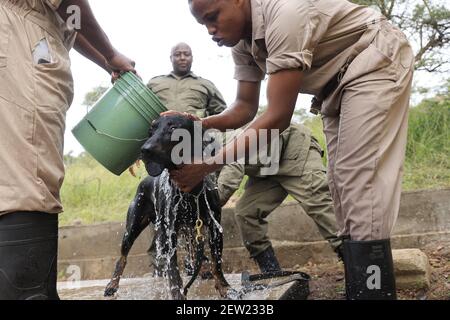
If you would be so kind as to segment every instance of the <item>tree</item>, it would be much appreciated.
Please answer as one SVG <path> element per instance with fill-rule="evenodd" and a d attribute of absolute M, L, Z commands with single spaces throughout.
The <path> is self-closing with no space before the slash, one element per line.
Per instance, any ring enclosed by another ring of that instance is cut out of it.
<path fill-rule="evenodd" d="M 93 106 L 99 99 L 108 89 L 108 87 L 102 86 L 97 86 L 87 93 L 85 95 L 84 100 L 82 104 L 84 106 L 89 110 L 89 108 Z"/>
<path fill-rule="evenodd" d="M 448 54 L 450 39 L 450 10 L 444 6 L 448 0 L 350 0 L 356 3 L 373 7 L 378 8 L 382 14 L 403 30 L 415 49 L 415 66 L 416 70 L 424 70 L 430 72 L 447 72 L 450 64 Z"/>

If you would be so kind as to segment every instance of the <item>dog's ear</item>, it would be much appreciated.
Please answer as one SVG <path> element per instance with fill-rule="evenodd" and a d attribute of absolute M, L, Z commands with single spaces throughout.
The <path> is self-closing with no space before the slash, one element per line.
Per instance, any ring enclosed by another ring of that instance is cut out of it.
<path fill-rule="evenodd" d="M 149 175 L 153 177 L 155 177 L 160 176 L 164 169 L 164 165 L 152 161 L 147 164 L 146 165 L 146 169 Z"/>

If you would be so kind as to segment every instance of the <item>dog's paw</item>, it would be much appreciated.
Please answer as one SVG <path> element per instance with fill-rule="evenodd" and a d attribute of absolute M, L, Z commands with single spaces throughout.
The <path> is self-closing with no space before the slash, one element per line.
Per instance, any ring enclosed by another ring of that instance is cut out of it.
<path fill-rule="evenodd" d="M 118 286 L 110 283 L 111 284 L 108 284 L 106 288 L 104 293 L 104 297 L 110 297 L 114 296 L 114 295 L 118 290 Z"/>
<path fill-rule="evenodd" d="M 225 299 L 229 299 L 228 296 L 229 291 L 232 290 L 234 290 L 229 286 L 221 285 L 216 283 L 215 287 L 219 294 L 221 298 Z"/>
<path fill-rule="evenodd" d="M 171 295 L 172 295 L 172 299 L 175 300 L 187 300 L 186 296 L 182 294 L 180 290 L 172 290 Z"/>
<path fill-rule="evenodd" d="M 241 292 L 237 291 L 237 290 L 230 287 L 229 287 L 227 291 L 226 296 L 224 298 L 227 300 L 241 300 L 242 298 L 242 296 Z"/>

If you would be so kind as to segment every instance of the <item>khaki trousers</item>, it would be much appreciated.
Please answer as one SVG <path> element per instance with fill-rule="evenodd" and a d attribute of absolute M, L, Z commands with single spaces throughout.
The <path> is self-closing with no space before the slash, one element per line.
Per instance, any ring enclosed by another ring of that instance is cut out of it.
<path fill-rule="evenodd" d="M 339 235 L 350 236 L 352 240 L 359 241 L 377 240 L 390 238 L 398 215 L 401 192 L 402 173 L 407 139 L 408 112 L 413 70 L 413 54 L 406 39 L 398 29 L 385 24 L 372 44 L 356 58 L 349 68 L 349 78 L 359 72 L 362 75 L 347 83 L 341 90 L 340 114 L 336 116 L 323 116 L 324 131 L 327 139 L 329 160 L 328 177 L 339 228 Z M 363 74 L 368 66 L 375 70 L 367 74 Z M 379 61 L 379 68 L 372 68 Z"/>
<path fill-rule="evenodd" d="M 236 205 L 236 220 L 245 246 L 253 258 L 272 245 L 268 237 L 268 223 L 266 219 L 270 213 L 280 205 L 289 194 L 301 205 L 304 210 L 315 222 L 322 236 L 327 240 L 334 249 L 340 245 L 341 241 L 337 236 L 337 225 L 326 175 L 320 153 L 314 148 L 310 148 L 304 171 L 302 176 L 269 176 L 264 178 L 250 177 L 244 193 Z"/>
<path fill-rule="evenodd" d="M 24 2 L 9 2 L 0 0 L 0 172 L 0 215 L 18 211 L 35 211 L 51 213 L 58 213 L 62 211 L 60 191 L 64 176 L 63 151 L 63 142 L 66 112 L 71 103 L 73 95 L 73 83 L 70 67 L 69 52 L 60 36 L 60 29 L 48 21 L 51 12 L 41 16 Z M 33 56 L 41 43 L 47 45 L 50 58 L 50 63 L 37 63 Z"/>

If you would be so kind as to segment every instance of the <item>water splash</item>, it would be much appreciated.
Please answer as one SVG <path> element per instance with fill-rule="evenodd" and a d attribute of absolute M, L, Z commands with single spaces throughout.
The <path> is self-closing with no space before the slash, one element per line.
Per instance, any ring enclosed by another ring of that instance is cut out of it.
<path fill-rule="evenodd" d="M 173 259 L 177 249 L 174 242 L 177 238 L 176 229 L 177 218 L 176 214 L 180 212 L 190 212 L 196 214 L 196 218 L 200 217 L 200 199 L 203 198 L 206 204 L 210 218 L 216 226 L 220 233 L 223 233 L 223 228 L 215 218 L 208 199 L 206 189 L 206 183 L 198 195 L 183 193 L 171 182 L 169 172 L 165 169 L 158 179 L 154 179 L 154 186 L 152 195 L 151 195 L 153 202 L 156 215 L 155 229 L 157 233 L 163 231 L 165 234 L 166 243 L 160 243 L 160 241 L 156 241 L 156 263 L 161 269 L 163 277 L 167 279 L 167 274 L 171 259 Z M 192 257 L 192 245 L 191 230 L 182 230 L 180 240 L 185 241 L 184 246 L 188 254 Z M 166 290 L 171 290 L 167 286 L 168 282 L 166 280 Z M 166 205 L 158 206 L 161 201 Z M 170 248 L 164 252 L 164 247 Z"/>

